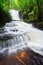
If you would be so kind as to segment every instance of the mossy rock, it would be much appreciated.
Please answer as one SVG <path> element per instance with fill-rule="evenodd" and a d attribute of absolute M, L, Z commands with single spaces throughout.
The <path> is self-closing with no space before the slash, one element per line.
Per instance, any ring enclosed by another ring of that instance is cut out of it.
<path fill-rule="evenodd" d="M 42 30 L 43 30 L 43 20 L 42 22 L 38 22 L 34 23 L 34 26 L 39 29 Z"/>

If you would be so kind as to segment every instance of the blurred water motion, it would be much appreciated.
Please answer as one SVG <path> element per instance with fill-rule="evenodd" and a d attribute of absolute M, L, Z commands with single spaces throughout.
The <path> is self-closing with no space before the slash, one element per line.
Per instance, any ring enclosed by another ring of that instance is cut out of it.
<path fill-rule="evenodd" d="M 43 31 L 40 30 L 33 27 L 32 24 L 28 24 L 23 22 L 22 20 L 21 22 L 19 16 L 18 11 L 12 10 L 10 12 L 13 18 L 12 19 L 17 21 L 11 21 L 10 23 L 6 23 L 6 25 L 1 29 L 0 34 L 0 65 L 43 65 Z"/>

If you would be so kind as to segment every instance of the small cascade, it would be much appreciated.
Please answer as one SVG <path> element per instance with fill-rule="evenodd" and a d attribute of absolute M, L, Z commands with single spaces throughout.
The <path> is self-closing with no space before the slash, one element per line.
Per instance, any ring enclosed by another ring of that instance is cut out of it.
<path fill-rule="evenodd" d="M 19 21 L 20 20 L 19 16 L 19 12 L 15 10 L 10 10 L 9 13 L 11 14 L 12 20 L 18 20 Z"/>
<path fill-rule="evenodd" d="M 32 24 L 28 24 L 23 22 L 24 21 L 20 21 L 19 15 L 18 11 L 12 10 L 9 11 L 12 17 L 12 21 L 10 23 L 6 23 L 2 30 L 1 32 L 0 30 L 0 52 L 4 53 L 3 52 L 7 49 L 10 50 L 7 52 L 11 53 L 15 51 L 16 53 L 16 50 L 21 49 L 28 47 L 32 49 L 33 51 L 38 53 L 42 55 L 43 55 L 43 31 L 40 30 L 33 27 Z"/>

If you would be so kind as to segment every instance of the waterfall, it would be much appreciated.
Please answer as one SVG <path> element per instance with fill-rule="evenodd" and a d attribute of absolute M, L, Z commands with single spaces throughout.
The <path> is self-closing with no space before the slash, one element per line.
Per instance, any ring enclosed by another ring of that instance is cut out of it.
<path fill-rule="evenodd" d="M 8 49 L 8 53 L 16 52 L 18 49 L 22 49 L 27 47 L 31 48 L 34 52 L 40 53 L 39 54 L 43 55 L 43 31 L 42 31 L 38 29 L 33 27 L 32 24 L 28 24 L 22 21 L 20 21 L 19 15 L 18 11 L 14 10 L 10 10 L 9 12 L 10 12 L 12 19 L 13 20 L 9 23 L 6 23 L 5 26 L 4 26 L 2 31 L 0 31 L 0 52 L 2 52 L 2 53 L 7 49 Z"/>

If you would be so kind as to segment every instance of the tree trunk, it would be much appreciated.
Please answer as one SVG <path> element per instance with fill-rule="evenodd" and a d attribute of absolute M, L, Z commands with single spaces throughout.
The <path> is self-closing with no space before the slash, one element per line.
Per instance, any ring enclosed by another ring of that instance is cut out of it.
<path fill-rule="evenodd" d="M 40 23 L 42 19 L 42 17 L 41 6 L 39 3 L 39 0 L 36 0 L 38 8 L 38 19 Z"/>

